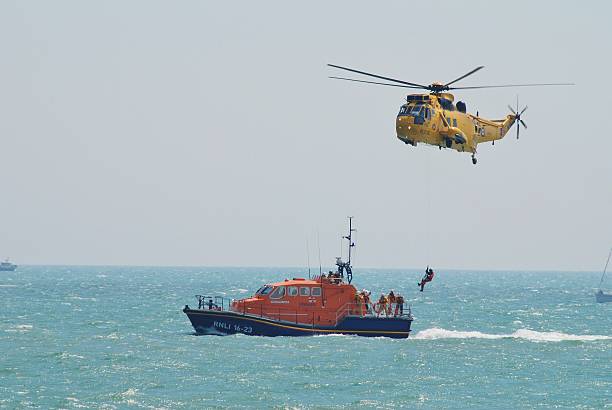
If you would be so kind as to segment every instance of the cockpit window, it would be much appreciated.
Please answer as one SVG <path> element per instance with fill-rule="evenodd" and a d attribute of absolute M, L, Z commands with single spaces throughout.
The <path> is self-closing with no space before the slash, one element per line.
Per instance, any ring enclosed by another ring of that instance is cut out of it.
<path fill-rule="evenodd" d="M 410 112 L 409 114 L 413 116 L 420 116 L 423 106 L 419 104 L 411 107 Z"/>
<path fill-rule="evenodd" d="M 273 288 L 270 286 L 266 286 L 268 285 L 261 287 L 256 293 L 256 294 L 261 295 L 266 295 L 271 292 Z"/>
<path fill-rule="evenodd" d="M 426 106 L 421 102 L 412 102 L 407 105 L 401 106 L 398 115 L 409 115 L 415 117 L 423 117 L 421 118 L 428 117 L 428 113 L 426 110 Z"/>
<path fill-rule="evenodd" d="M 270 296 L 271 299 L 278 299 L 282 298 L 285 294 L 285 288 L 284 286 L 280 286 L 274 290 Z"/>

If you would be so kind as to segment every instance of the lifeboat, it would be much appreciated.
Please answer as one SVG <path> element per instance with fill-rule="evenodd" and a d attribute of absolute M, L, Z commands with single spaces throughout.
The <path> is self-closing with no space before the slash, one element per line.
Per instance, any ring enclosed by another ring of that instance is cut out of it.
<path fill-rule="evenodd" d="M 413 318 L 409 307 L 405 308 L 403 298 L 399 295 L 390 294 L 379 299 L 373 299 L 368 291 L 359 291 L 352 283 L 351 249 L 355 246 L 352 240 L 352 219 L 349 217 L 349 234 L 344 237 L 349 242 L 348 262 L 336 257 L 337 271 L 319 275 L 310 279 L 294 278 L 267 284 L 259 288 L 250 298 L 232 300 L 219 296 L 196 295 L 199 308 L 190 308 L 187 304 L 183 309 L 198 334 L 228 335 L 238 333 L 257 336 L 303 336 L 333 334 L 343 334 L 376 337 L 408 338 Z"/>

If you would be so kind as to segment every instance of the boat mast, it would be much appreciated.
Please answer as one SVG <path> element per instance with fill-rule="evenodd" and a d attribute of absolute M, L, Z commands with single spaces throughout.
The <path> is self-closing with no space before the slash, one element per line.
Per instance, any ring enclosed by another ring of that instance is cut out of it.
<path fill-rule="evenodd" d="M 336 265 L 338 266 L 338 272 L 342 278 L 344 275 L 344 271 L 346 271 L 348 284 L 350 284 L 352 280 L 352 270 L 351 263 L 352 249 L 355 245 L 352 239 L 352 232 L 356 231 L 352 227 L 352 216 L 349 217 L 349 231 L 347 236 L 343 236 L 343 239 L 347 239 L 349 243 L 348 248 L 348 261 L 346 262 L 342 261 L 341 257 L 337 257 Z"/>
<path fill-rule="evenodd" d="M 351 216 L 347 218 L 349 218 L 349 235 L 344 237 L 349 241 L 348 252 L 348 265 L 350 268 L 351 260 L 351 253 L 352 247 L 356 246 L 355 245 L 352 241 L 352 233 L 354 230 L 352 227 L 352 221 L 353 217 Z"/>
<path fill-rule="evenodd" d="M 608 265 L 611 257 L 612 255 L 612 248 L 611 248 L 603 271 L 599 286 L 600 291 L 603 283 L 607 268 Z"/>

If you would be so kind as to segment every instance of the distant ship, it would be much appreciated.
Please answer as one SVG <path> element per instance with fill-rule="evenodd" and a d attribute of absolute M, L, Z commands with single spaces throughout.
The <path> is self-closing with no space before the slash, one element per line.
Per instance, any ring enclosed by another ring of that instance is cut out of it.
<path fill-rule="evenodd" d="M 610 250 L 607 261 L 605 265 L 603 273 L 600 282 L 598 291 L 595 294 L 596 302 L 601 303 L 612 302 L 612 292 L 604 292 L 602 289 L 602 285 L 604 281 L 608 264 L 612 255 L 612 249 L 610 249 Z"/>
<path fill-rule="evenodd" d="M 334 334 L 399 338 L 408 338 L 413 320 L 410 308 L 404 310 L 404 298 L 389 292 L 389 299 L 383 295 L 377 304 L 369 300 L 370 292 L 365 290 L 359 291 L 352 284 L 351 248 L 355 245 L 352 241 L 353 226 L 349 224 L 349 234 L 343 238 L 349 241 L 348 261 L 343 261 L 340 257 L 336 259 L 337 271 L 319 275 L 311 279 L 295 278 L 264 285 L 253 296 L 237 300 L 229 300 L 220 296 L 196 296 L 198 303 L 197 309 L 186 306 L 183 310 L 190 320 L 197 334 L 225 335 L 239 333 L 258 336 L 300 336 Z"/>
<path fill-rule="evenodd" d="M 17 265 L 10 262 L 9 263 L 9 259 L 4 260 L 6 261 L 0 263 L 0 271 L 15 271 L 17 267 Z"/>

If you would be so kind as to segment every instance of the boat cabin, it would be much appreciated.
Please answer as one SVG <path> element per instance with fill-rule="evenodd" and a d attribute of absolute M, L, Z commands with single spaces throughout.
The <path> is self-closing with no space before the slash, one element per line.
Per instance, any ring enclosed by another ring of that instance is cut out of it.
<path fill-rule="evenodd" d="M 234 300 L 231 305 L 231 310 L 239 313 L 252 314 L 272 319 L 290 321 L 296 323 L 311 323 L 317 325 L 334 325 L 339 318 L 356 310 L 357 290 L 353 285 L 346 283 L 338 273 L 330 273 L 329 276 L 323 275 L 310 279 L 299 278 L 287 279 L 281 282 L 267 284 L 259 289 L 253 296 L 243 299 Z"/>

